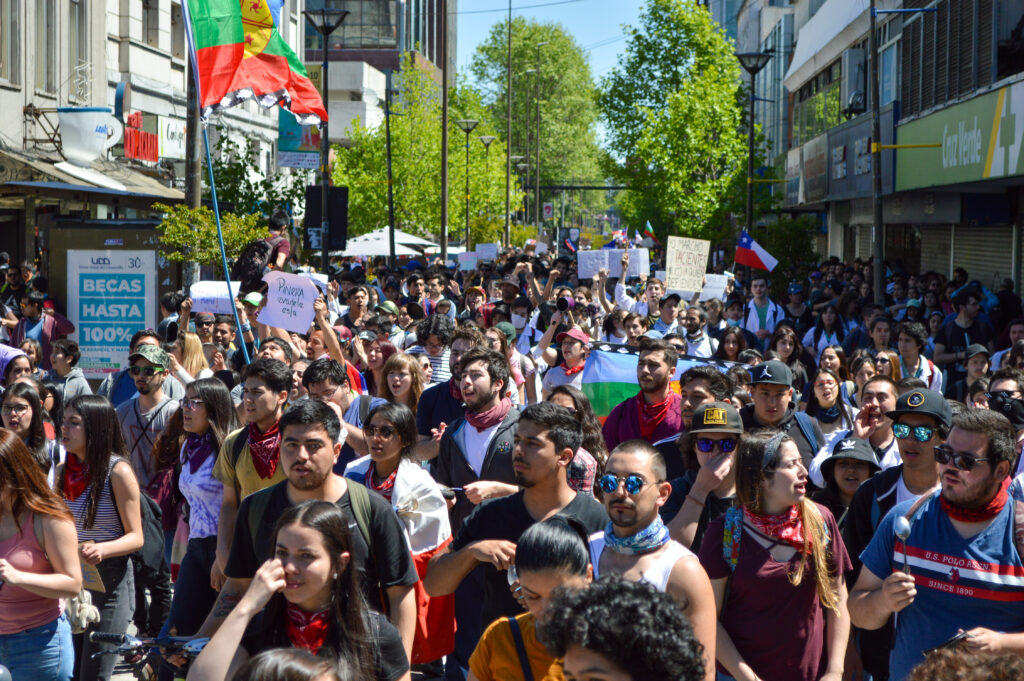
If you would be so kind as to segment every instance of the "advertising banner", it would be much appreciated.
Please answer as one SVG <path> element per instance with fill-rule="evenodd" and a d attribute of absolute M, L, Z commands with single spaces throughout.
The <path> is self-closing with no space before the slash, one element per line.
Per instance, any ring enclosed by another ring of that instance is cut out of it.
<path fill-rule="evenodd" d="M 289 167 L 303 169 L 315 169 L 319 167 L 320 155 L 320 132 L 317 126 L 300 126 L 295 116 L 283 108 L 279 107 L 279 123 L 277 147 L 277 167 Z"/>
<path fill-rule="evenodd" d="M 81 352 L 79 364 L 87 378 L 102 378 L 127 364 L 129 342 L 134 333 L 144 328 L 156 326 L 157 274 L 156 252 L 152 251 L 71 250 L 67 252 L 68 270 L 68 316 L 77 328 L 75 333 Z"/>

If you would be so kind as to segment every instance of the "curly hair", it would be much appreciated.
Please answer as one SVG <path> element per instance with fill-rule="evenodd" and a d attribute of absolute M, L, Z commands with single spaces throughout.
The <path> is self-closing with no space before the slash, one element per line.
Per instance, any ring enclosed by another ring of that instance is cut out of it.
<path fill-rule="evenodd" d="M 911 671 L 906 681 L 1015 681 L 1024 678 L 1024 658 L 1016 654 L 990 654 L 970 652 L 962 646 L 939 650 L 927 656 L 925 660 Z"/>
<path fill-rule="evenodd" d="M 654 679 L 672 679 L 676 681 L 696 681 L 704 678 L 703 646 L 695 639 L 692 627 L 676 600 L 646 582 L 630 582 L 616 575 L 606 575 L 587 589 L 557 589 L 547 609 L 548 615 L 539 630 L 539 638 L 556 657 L 564 657 L 571 647 L 578 646 L 601 656 L 617 667 L 635 681 Z"/>

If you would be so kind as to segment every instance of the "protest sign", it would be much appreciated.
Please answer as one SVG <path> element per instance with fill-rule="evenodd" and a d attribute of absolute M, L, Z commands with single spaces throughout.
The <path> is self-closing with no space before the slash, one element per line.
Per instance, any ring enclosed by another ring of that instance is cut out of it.
<path fill-rule="evenodd" d="M 299 274 L 312 280 L 323 294 L 326 295 L 328 290 L 329 279 L 327 275 L 317 272 L 303 272 Z"/>
<path fill-rule="evenodd" d="M 264 275 L 263 279 L 268 285 L 266 296 L 266 305 L 259 314 L 258 320 L 262 323 L 298 333 L 307 333 L 314 317 L 313 304 L 319 293 L 314 281 L 301 275 L 278 272 L 272 272 Z"/>
<path fill-rule="evenodd" d="M 592 279 L 597 277 L 600 269 L 608 267 L 608 260 L 607 251 L 601 250 L 581 250 L 577 252 L 578 270 L 578 279 Z"/>
<path fill-rule="evenodd" d="M 637 277 L 650 274 L 649 251 L 646 249 L 633 248 L 629 249 L 599 249 L 607 254 L 607 266 L 609 270 L 609 278 L 622 278 L 621 263 L 622 255 L 628 251 L 630 260 L 626 278 Z"/>
<path fill-rule="evenodd" d="M 714 299 L 724 300 L 726 294 L 728 282 L 730 277 L 726 275 L 710 274 L 706 274 L 706 282 L 700 300 L 703 301 Z"/>
<path fill-rule="evenodd" d="M 99 379 L 127 365 L 128 345 L 134 333 L 147 327 L 155 328 L 157 319 L 157 267 L 156 250 L 67 250 L 68 274 L 67 282 L 68 300 L 68 317 L 74 323 L 81 355 L 77 365 L 89 379 Z"/>
<path fill-rule="evenodd" d="M 479 261 L 478 254 L 475 252 L 466 252 L 458 254 L 458 265 L 460 270 L 465 271 L 472 271 L 476 269 Z"/>
<path fill-rule="evenodd" d="M 498 243 L 479 243 L 476 248 L 476 253 L 479 261 L 493 261 L 497 259 L 498 251 Z"/>
<path fill-rule="evenodd" d="M 710 245 L 710 241 L 671 236 L 668 239 L 666 265 L 667 275 L 666 288 L 672 290 L 687 290 L 698 291 L 703 289 L 708 256 Z"/>
<path fill-rule="evenodd" d="M 545 253 L 549 251 L 549 246 L 546 242 L 542 241 L 538 241 L 536 245 L 535 254 L 540 255 Z"/>
<path fill-rule="evenodd" d="M 222 281 L 202 281 L 192 284 L 189 290 L 189 294 L 193 302 L 192 310 L 197 313 L 202 312 L 207 312 L 215 314 L 233 314 L 234 308 L 234 300 L 240 290 L 241 282 L 230 282 L 230 292 L 227 284 Z"/>

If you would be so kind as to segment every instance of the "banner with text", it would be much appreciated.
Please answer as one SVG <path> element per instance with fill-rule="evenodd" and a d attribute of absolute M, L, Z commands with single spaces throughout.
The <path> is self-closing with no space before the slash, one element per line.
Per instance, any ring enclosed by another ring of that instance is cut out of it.
<path fill-rule="evenodd" d="M 118 370 L 127 364 L 129 342 L 136 331 L 156 326 L 157 274 L 156 252 L 152 251 L 71 250 L 67 252 L 68 272 L 68 315 L 76 327 L 75 335 L 80 346 L 81 356 L 78 364 L 87 378 L 98 379 Z"/>
<path fill-rule="evenodd" d="M 675 291 L 700 291 L 703 287 L 711 241 L 671 236 L 668 238 L 666 264 L 666 276 L 665 289 Z"/>
<path fill-rule="evenodd" d="M 263 279 L 268 285 L 265 307 L 260 311 L 258 319 L 261 323 L 299 333 L 307 333 L 314 318 L 313 305 L 318 296 L 318 289 L 314 281 L 301 275 L 278 272 L 272 272 L 264 275 Z"/>
<path fill-rule="evenodd" d="M 234 309 L 234 300 L 238 293 L 242 282 L 230 282 L 230 292 L 227 284 L 223 281 L 200 281 L 192 285 L 189 289 L 189 294 L 193 302 L 192 310 L 197 313 L 202 312 L 231 315 Z"/>

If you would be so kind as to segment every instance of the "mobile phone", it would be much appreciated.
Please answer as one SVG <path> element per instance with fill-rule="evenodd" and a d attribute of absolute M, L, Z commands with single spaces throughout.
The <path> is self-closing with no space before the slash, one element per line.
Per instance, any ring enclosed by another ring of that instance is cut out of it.
<path fill-rule="evenodd" d="M 955 647 L 960 642 L 969 638 L 969 634 L 966 632 L 961 632 L 934 647 L 923 651 L 922 652 L 924 656 L 928 656 L 930 654 L 939 650 Z"/>

